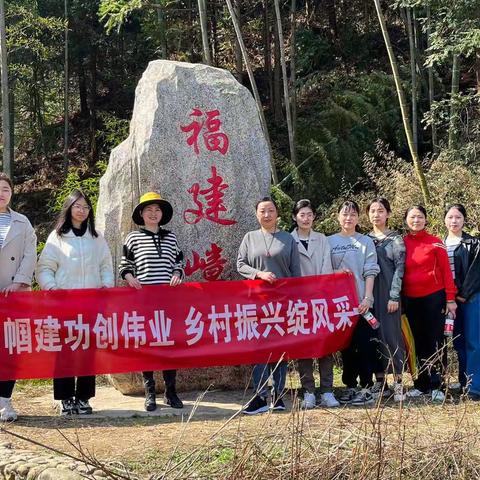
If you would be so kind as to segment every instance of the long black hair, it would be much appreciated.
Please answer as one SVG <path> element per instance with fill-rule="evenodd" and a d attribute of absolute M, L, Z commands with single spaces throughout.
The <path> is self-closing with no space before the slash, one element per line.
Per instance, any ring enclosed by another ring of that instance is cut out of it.
<path fill-rule="evenodd" d="M 98 237 L 95 227 L 95 223 L 93 209 L 91 202 L 87 195 L 78 189 L 74 189 L 71 193 L 65 200 L 63 204 L 62 209 L 57 219 L 55 229 L 58 235 L 61 236 L 69 232 L 73 228 L 72 221 L 71 212 L 73 204 L 82 198 L 83 198 L 89 207 L 90 207 L 88 216 L 82 225 L 83 227 L 86 221 L 87 222 L 89 231 L 93 237 Z"/>

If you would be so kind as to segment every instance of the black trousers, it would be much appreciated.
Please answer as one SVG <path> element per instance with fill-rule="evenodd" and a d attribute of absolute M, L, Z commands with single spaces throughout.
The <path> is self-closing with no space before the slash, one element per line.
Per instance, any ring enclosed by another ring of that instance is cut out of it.
<path fill-rule="evenodd" d="M 444 289 L 423 297 L 406 297 L 404 305 L 406 314 L 411 328 L 415 343 L 415 347 L 419 369 L 419 373 L 417 378 L 414 382 L 414 387 L 423 392 L 441 388 L 443 384 L 443 374 L 446 368 L 447 356 L 446 348 L 443 348 L 445 344 L 444 331 L 446 297 Z"/>
<path fill-rule="evenodd" d="M 357 377 L 360 377 L 360 385 L 363 389 L 373 386 L 373 375 L 376 371 L 378 352 L 377 354 L 378 345 L 376 332 L 368 323 L 364 318 L 360 316 L 353 333 L 351 342 L 349 347 L 342 352 L 343 369 L 342 376 L 343 383 L 349 388 L 357 388 Z"/>
<path fill-rule="evenodd" d="M 13 391 L 15 383 L 15 380 L 11 380 L 7 381 L 0 381 L 0 397 L 5 398 L 11 398 Z"/>
<path fill-rule="evenodd" d="M 88 400 L 95 396 L 95 376 L 82 376 L 76 377 L 57 378 L 53 379 L 54 399 L 57 400 L 66 400 L 73 397 L 82 400 Z"/>
<path fill-rule="evenodd" d="M 162 370 L 163 377 L 165 384 L 165 394 L 170 392 L 174 393 L 176 389 L 176 370 Z M 153 371 L 146 371 L 142 372 L 146 394 L 155 394 L 155 382 L 154 378 Z"/>

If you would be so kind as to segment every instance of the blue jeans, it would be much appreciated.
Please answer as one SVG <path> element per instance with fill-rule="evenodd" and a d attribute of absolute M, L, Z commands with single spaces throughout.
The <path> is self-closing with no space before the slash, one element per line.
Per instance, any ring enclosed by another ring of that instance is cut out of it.
<path fill-rule="evenodd" d="M 480 293 L 477 293 L 468 303 L 464 304 L 464 325 L 465 333 L 466 355 L 466 372 L 470 382 L 470 392 L 476 394 L 480 395 Z"/>
<path fill-rule="evenodd" d="M 453 338 L 453 346 L 457 353 L 458 361 L 458 379 L 462 387 L 465 387 L 467 382 L 466 365 L 466 355 L 465 322 L 465 304 L 458 302 L 458 307 L 456 311 L 456 316 L 454 324 Z"/>
<path fill-rule="evenodd" d="M 277 365 L 278 362 L 266 364 L 255 364 L 253 370 L 253 385 L 255 390 L 259 396 L 266 397 L 267 395 L 268 380 L 271 372 L 273 379 L 273 388 L 278 395 L 285 389 L 287 369 L 288 364 L 284 360 Z"/>

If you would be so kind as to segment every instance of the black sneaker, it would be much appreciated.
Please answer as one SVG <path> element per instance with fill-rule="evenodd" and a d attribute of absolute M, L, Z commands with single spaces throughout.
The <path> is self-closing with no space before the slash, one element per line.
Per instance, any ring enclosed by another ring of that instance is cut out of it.
<path fill-rule="evenodd" d="M 169 392 L 164 394 L 164 403 L 172 407 L 173 408 L 181 409 L 184 407 L 183 403 L 177 395 L 176 392 Z"/>
<path fill-rule="evenodd" d="M 356 406 L 365 406 L 373 404 L 375 400 L 369 388 L 362 388 L 356 395 L 351 402 L 351 405 Z"/>
<path fill-rule="evenodd" d="M 66 416 L 78 414 L 78 411 L 76 403 L 73 397 L 68 399 L 64 400 L 61 401 L 60 410 L 60 415 L 62 416 Z"/>
<path fill-rule="evenodd" d="M 286 408 L 283 399 L 279 397 L 280 398 L 274 398 L 276 397 L 272 398 L 272 402 L 270 407 L 272 411 L 282 411 L 286 410 Z"/>
<path fill-rule="evenodd" d="M 254 415 L 266 412 L 270 409 L 269 408 L 266 399 L 257 395 L 252 399 L 249 403 L 241 412 L 248 415 Z"/>
<path fill-rule="evenodd" d="M 355 388 L 348 388 L 344 390 L 344 391 L 338 399 L 338 401 L 342 404 L 350 404 L 353 400 L 355 397 L 357 393 L 357 389 Z"/>
<path fill-rule="evenodd" d="M 145 400 L 144 407 L 147 412 L 155 411 L 157 407 L 155 394 L 147 394 Z"/>
<path fill-rule="evenodd" d="M 78 412 L 78 414 L 92 414 L 93 409 L 92 408 L 88 400 L 83 400 L 77 399 L 76 401 L 76 405 Z"/>

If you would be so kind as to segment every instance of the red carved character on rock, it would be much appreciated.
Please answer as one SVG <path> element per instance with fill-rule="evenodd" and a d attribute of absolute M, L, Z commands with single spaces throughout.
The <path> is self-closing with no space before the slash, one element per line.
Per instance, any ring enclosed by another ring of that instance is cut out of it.
<path fill-rule="evenodd" d="M 212 243 L 210 249 L 206 251 L 205 258 L 201 258 L 199 254 L 195 251 L 192 251 L 193 261 L 187 260 L 185 269 L 185 273 L 188 277 L 199 270 L 202 271 L 202 275 L 205 280 L 210 281 L 217 280 L 223 272 L 224 266 L 227 260 L 221 256 L 222 252 L 222 248 L 215 243 Z"/>
<path fill-rule="evenodd" d="M 213 110 L 204 113 L 199 108 L 194 108 L 189 116 L 195 118 L 189 125 L 180 126 L 183 133 L 191 133 L 187 140 L 187 145 L 192 146 L 196 155 L 200 153 L 198 142 L 200 134 L 204 128 L 207 130 L 202 133 L 204 144 L 208 151 L 217 151 L 224 155 L 227 153 L 229 146 L 229 139 L 227 135 L 220 131 L 222 124 L 219 118 L 220 112 L 219 110 Z M 206 114 L 206 119 L 204 118 Z"/>
<path fill-rule="evenodd" d="M 184 221 L 189 224 L 197 224 L 201 219 L 205 219 L 221 225 L 232 225 L 237 223 L 236 219 L 222 218 L 219 216 L 227 210 L 223 202 L 224 192 L 229 186 L 217 172 L 216 167 L 212 166 L 211 171 L 212 175 L 207 181 L 211 186 L 202 190 L 198 182 L 194 183 L 188 190 L 197 208 L 187 209 L 184 213 Z M 203 197 L 204 202 L 199 198 Z"/>

